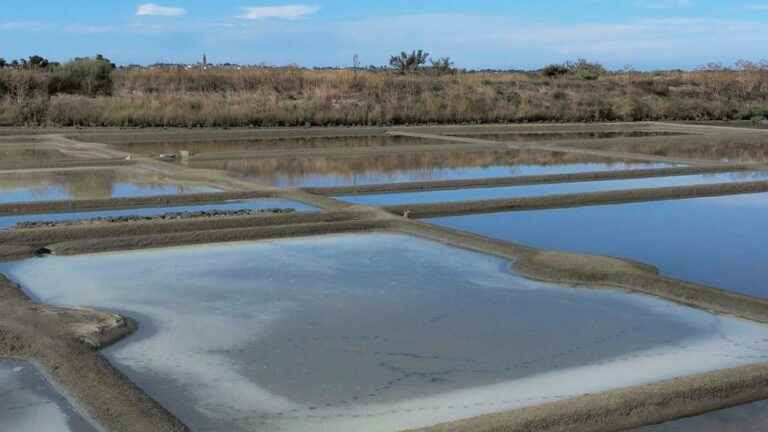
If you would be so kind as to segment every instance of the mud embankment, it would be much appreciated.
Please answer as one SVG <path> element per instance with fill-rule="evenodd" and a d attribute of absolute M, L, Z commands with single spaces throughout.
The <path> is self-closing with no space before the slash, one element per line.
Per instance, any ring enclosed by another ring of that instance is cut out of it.
<path fill-rule="evenodd" d="M 227 217 L 159 220 L 140 222 L 74 225 L 0 231 L 0 251 L 11 245 L 37 248 L 61 242 L 83 240 L 104 239 L 106 243 L 111 239 L 122 237 L 146 237 L 191 232 L 196 235 L 203 231 L 228 230 L 244 230 L 257 227 L 278 226 L 290 226 L 296 224 L 312 224 L 357 221 L 364 219 L 359 213 L 351 211 L 341 212 L 274 214 L 269 213 L 245 216 L 231 216 Z"/>
<path fill-rule="evenodd" d="M 111 366 L 96 350 L 124 337 L 135 329 L 135 324 L 117 315 L 84 309 L 70 309 L 53 307 L 34 303 L 12 282 L 0 274 L 0 296 L 3 300 L 0 304 L 0 356 L 30 360 L 38 363 L 57 385 L 64 388 L 78 403 L 86 413 L 106 429 L 115 432 L 185 432 L 189 429 Z"/>
<path fill-rule="evenodd" d="M 421 429 L 420 432 L 617 432 L 648 425 L 758 401 L 768 398 L 768 365 L 756 365 L 676 379 L 630 389 L 613 391 L 580 397 L 550 404 L 482 416 Z"/>

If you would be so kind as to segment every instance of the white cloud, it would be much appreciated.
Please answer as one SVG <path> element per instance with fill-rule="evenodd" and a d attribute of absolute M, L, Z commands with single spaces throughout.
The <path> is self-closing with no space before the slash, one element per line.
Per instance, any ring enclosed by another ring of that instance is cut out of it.
<path fill-rule="evenodd" d="M 269 18 L 296 20 L 310 15 L 319 10 L 319 7 L 315 6 L 300 4 L 295 5 L 275 6 L 266 6 L 250 7 L 244 8 L 245 13 L 238 18 L 252 20 L 271 19 Z"/>
<path fill-rule="evenodd" d="M 141 16 L 181 16 L 186 15 L 187 11 L 184 8 L 163 6 L 151 3 L 147 3 L 138 6 L 136 13 L 136 15 Z"/>

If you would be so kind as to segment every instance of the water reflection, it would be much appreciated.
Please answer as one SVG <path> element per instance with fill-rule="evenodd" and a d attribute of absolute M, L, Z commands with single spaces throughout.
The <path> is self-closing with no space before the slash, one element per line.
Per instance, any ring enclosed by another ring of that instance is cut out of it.
<path fill-rule="evenodd" d="M 630 143 L 603 145 L 598 143 L 585 145 L 577 144 L 579 147 L 653 155 L 663 157 L 704 160 L 750 162 L 768 162 L 768 139 L 757 136 L 746 138 L 741 138 L 714 143 L 702 140 L 666 142 L 662 139 Z"/>
<path fill-rule="evenodd" d="M 344 147 L 369 147 L 444 144 L 444 141 L 400 136 L 355 136 L 351 137 L 306 137 L 271 139 L 236 139 L 195 141 L 139 142 L 116 144 L 122 150 L 139 154 L 151 154 L 176 153 L 182 150 L 189 151 L 193 154 L 202 153 L 284 149 L 296 148 L 301 149 Z M 487 139 L 500 139 L 514 141 L 537 141 L 559 139 L 595 139 L 600 138 L 672 135 L 672 133 L 639 131 L 630 131 L 626 132 L 569 132 L 537 133 L 528 132 L 503 134 L 491 133 L 483 133 L 463 135 L 457 134 L 450 135 Z"/>
<path fill-rule="evenodd" d="M 137 182 L 127 178 L 114 170 L 78 170 L 76 171 L 48 171 L 9 173 L 0 174 L 0 203 L 78 199 L 97 199 L 117 197 L 145 196 L 217 191 L 209 187 L 186 186 L 147 181 Z"/>
<path fill-rule="evenodd" d="M 259 183 L 278 186 L 309 186 L 322 187 L 404 182 L 497 177 L 525 175 L 538 175 L 665 167 L 670 165 L 639 162 L 629 162 L 573 153 L 520 150 L 490 150 L 465 152 L 422 152 L 391 154 L 359 157 L 314 157 L 247 159 L 192 162 L 191 167 L 226 170 Z"/>
<path fill-rule="evenodd" d="M 685 135 L 681 133 L 657 131 L 604 131 L 602 132 L 563 132 L 559 133 L 555 132 L 529 133 L 485 133 L 463 134 L 451 134 L 452 136 L 485 139 L 497 141 L 509 141 L 513 142 L 534 141 L 568 140 L 573 139 L 580 140 L 601 139 L 605 139 L 627 137 L 655 137 L 674 136 Z"/>
<path fill-rule="evenodd" d="M 143 142 L 116 144 L 121 150 L 133 153 L 153 155 L 167 153 L 176 153 L 183 150 L 191 152 L 191 154 L 204 153 L 243 151 L 287 149 L 303 149 L 345 147 L 370 147 L 439 144 L 444 142 L 417 138 L 397 136 L 356 136 L 354 137 L 301 137 L 297 138 L 225 140 L 193 141 Z"/>

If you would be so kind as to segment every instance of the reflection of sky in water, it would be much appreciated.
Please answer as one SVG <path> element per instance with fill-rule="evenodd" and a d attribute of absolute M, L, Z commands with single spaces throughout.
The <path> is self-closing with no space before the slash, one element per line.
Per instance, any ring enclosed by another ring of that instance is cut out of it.
<path fill-rule="evenodd" d="M 566 288 L 529 281 L 508 272 L 504 260 L 402 235 L 368 234 L 308 238 L 39 259 L 0 264 L 0 268 L 43 302 L 121 310 L 140 321 L 139 333 L 107 350 L 106 355 L 136 383 L 194 428 L 219 430 L 350 431 L 392 431 L 595 392 L 767 360 L 766 327 L 625 292 Z"/>
<path fill-rule="evenodd" d="M 80 416 L 65 399 L 59 394 L 53 388 L 34 366 L 26 362 L 11 360 L 0 360 L 0 430 L 11 432 L 43 432 L 47 431 L 66 432 L 93 432 L 97 430 Z"/>
<path fill-rule="evenodd" d="M 431 222 L 474 232 L 491 237 L 544 248 L 630 258 L 658 266 L 664 274 L 768 299 L 768 235 L 765 226 L 768 215 L 768 193 L 732 196 L 562 209 L 461 216 L 432 219 Z"/>
<path fill-rule="evenodd" d="M 20 222 L 63 221 L 92 219 L 97 218 L 135 216 L 145 217 L 161 215 L 165 213 L 180 212 L 220 211 L 248 209 L 290 208 L 302 212 L 317 211 L 316 208 L 295 201 L 280 199 L 266 199 L 259 199 L 206 204 L 202 205 L 166 207 L 138 208 L 134 209 L 91 211 L 93 212 L 63 213 L 35 214 L 16 216 L 0 216 L 0 230 L 8 228 Z"/>
<path fill-rule="evenodd" d="M 480 188 L 382 194 L 346 196 L 340 198 L 345 201 L 356 204 L 379 205 L 390 205 L 482 200 L 560 194 L 594 192 L 633 189 L 665 187 L 762 180 L 765 178 L 763 173 L 740 173 L 733 173 L 667 177 L 621 180 L 610 180 L 583 182 L 548 184 L 487 188 Z"/>

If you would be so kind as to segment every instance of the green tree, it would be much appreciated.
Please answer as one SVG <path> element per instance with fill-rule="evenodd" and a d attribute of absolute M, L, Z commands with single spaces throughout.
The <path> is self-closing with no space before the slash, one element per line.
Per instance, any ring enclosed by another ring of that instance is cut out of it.
<path fill-rule="evenodd" d="M 62 65 L 54 70 L 50 78 L 49 85 L 49 93 L 54 94 L 58 93 L 79 94 L 90 96 L 107 95 L 111 95 L 113 90 L 113 81 L 112 72 L 115 66 L 110 60 L 100 55 L 95 58 L 78 58 Z"/>
<path fill-rule="evenodd" d="M 450 57 L 444 57 L 437 60 L 431 60 L 431 69 L 436 73 L 442 75 L 452 74 L 456 72 L 454 65 Z"/>
<path fill-rule="evenodd" d="M 422 50 L 413 50 L 410 54 L 402 51 L 400 55 L 392 56 L 391 55 L 389 63 L 391 67 L 404 74 L 415 72 L 422 66 L 427 63 L 430 55 Z"/>
<path fill-rule="evenodd" d="M 6 60 L 4 58 L 0 58 L 0 69 L 2 69 L 8 66 L 8 64 Z"/>
<path fill-rule="evenodd" d="M 38 55 L 30 56 L 27 62 L 27 66 L 32 69 L 44 69 L 48 67 L 50 63 L 48 59 Z"/>

